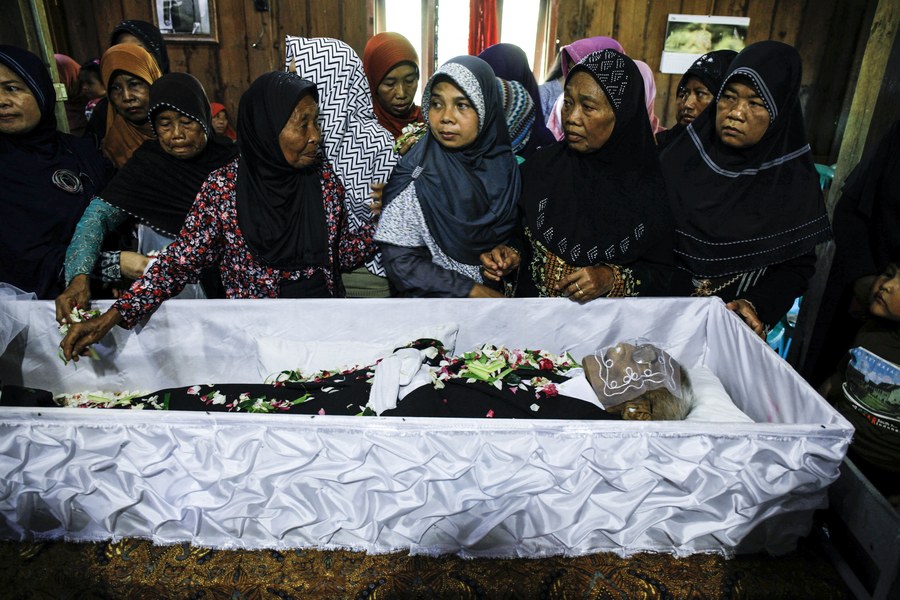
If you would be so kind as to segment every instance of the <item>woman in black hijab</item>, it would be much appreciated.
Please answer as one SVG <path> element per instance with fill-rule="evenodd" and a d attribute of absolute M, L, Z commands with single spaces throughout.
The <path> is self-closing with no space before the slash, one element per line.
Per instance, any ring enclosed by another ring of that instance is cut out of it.
<path fill-rule="evenodd" d="M 699 57 L 683 75 L 678 85 L 677 92 L 677 121 L 675 127 L 656 133 L 657 148 L 661 151 L 679 135 L 683 132 L 688 125 L 700 115 L 713 100 L 721 86 L 724 77 L 732 60 L 737 56 L 737 52 L 730 50 L 719 50 L 707 53 Z"/>
<path fill-rule="evenodd" d="M 93 199 L 81 220 L 66 254 L 66 291 L 57 298 L 57 319 L 61 321 L 74 306 L 87 306 L 90 299 L 89 278 L 97 265 L 103 239 L 133 216 L 138 222 L 138 252 L 142 255 L 161 250 L 177 236 L 201 186 L 211 172 L 227 164 L 237 156 L 237 149 L 229 140 L 214 133 L 211 122 L 211 111 L 206 93 L 198 80 L 187 73 L 169 73 L 151 85 L 149 117 L 157 138 L 145 141 L 99 196 Z M 144 256 L 139 257 L 136 272 L 126 268 L 119 261 L 121 255 L 117 251 L 102 261 L 104 279 L 116 281 L 121 274 L 133 278 L 140 275 L 148 259 Z"/>
<path fill-rule="evenodd" d="M 673 270 L 673 226 L 658 157 L 646 111 L 643 80 L 635 63 L 625 55 L 609 49 L 589 54 L 567 72 L 562 113 L 566 139 L 538 151 L 522 165 L 523 187 L 521 206 L 524 216 L 524 231 L 527 242 L 516 248 L 501 245 L 481 257 L 487 278 L 498 279 L 524 263 L 525 267 L 519 274 L 518 296 L 565 296 L 582 303 L 596 298 L 663 294 L 668 291 Z"/>
<path fill-rule="evenodd" d="M 139 45 L 146 49 L 155 59 L 162 73 L 167 74 L 170 70 L 169 60 L 165 41 L 158 28 L 152 24 L 141 20 L 125 20 L 116 26 L 113 30 L 110 37 L 110 46 L 125 43 L 131 43 Z"/>
<path fill-rule="evenodd" d="M 661 159 L 676 222 L 676 252 L 681 266 L 692 275 L 692 285 L 683 292 L 698 296 L 720 295 L 760 337 L 789 309 L 795 298 L 803 294 L 815 267 L 815 245 L 830 238 L 831 231 L 805 131 L 799 99 L 801 60 L 795 48 L 774 40 L 748 45 L 731 64 L 713 110 L 704 111 L 663 153 Z"/>
<path fill-rule="evenodd" d="M 170 73 L 170 65 L 164 38 L 157 27 L 150 23 L 140 20 L 125 20 L 118 24 L 113 30 L 110 36 L 110 47 L 120 44 L 135 44 L 145 49 L 155 60 L 162 74 Z M 109 97 L 101 99 L 94 108 L 84 136 L 93 138 L 99 143 L 106 135 L 108 117 L 107 110 Z"/>
<path fill-rule="evenodd" d="M 372 225 L 361 226 L 358 233 L 350 233 L 344 205 L 344 189 L 327 160 L 322 159 L 319 148 L 322 137 L 318 124 L 318 94 L 315 84 L 292 73 L 272 72 L 259 77 L 242 96 L 239 109 L 237 140 L 240 156 L 209 175 L 192 206 L 177 239 L 164 249 L 146 272 L 104 315 L 72 326 L 61 346 L 67 360 L 82 354 L 88 345 L 99 340 L 117 323 L 128 329 L 155 311 L 162 302 L 180 292 L 189 283 L 196 282 L 203 268 L 217 267 L 227 298 L 339 297 L 344 295 L 339 270 L 350 268 L 371 257 L 375 250 Z"/>
<path fill-rule="evenodd" d="M 108 165 L 97 150 L 88 142 L 56 131 L 55 92 L 49 73 L 39 58 L 26 50 L 0 45 L 0 187 L 0 281 L 37 294 L 40 299 L 54 298 L 63 288 L 62 265 L 65 251 L 77 223 L 91 198 L 105 184 Z"/>

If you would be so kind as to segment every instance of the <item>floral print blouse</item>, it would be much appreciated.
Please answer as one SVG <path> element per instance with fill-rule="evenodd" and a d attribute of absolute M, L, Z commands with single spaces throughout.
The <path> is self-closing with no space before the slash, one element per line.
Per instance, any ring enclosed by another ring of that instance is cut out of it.
<path fill-rule="evenodd" d="M 277 298 L 282 280 L 297 280 L 311 277 L 321 270 L 332 296 L 344 296 L 339 271 L 353 269 L 375 253 L 373 225 L 364 225 L 355 234 L 349 230 L 344 207 L 344 188 L 327 160 L 320 167 L 329 251 L 328 266 L 313 266 L 293 271 L 284 271 L 264 265 L 251 254 L 239 227 L 236 208 L 236 182 L 240 157 L 212 173 L 202 187 L 187 217 L 179 237 L 162 251 L 142 278 L 135 281 L 113 306 L 121 314 L 123 327 L 131 328 L 142 318 L 153 313 L 163 301 L 177 294 L 187 283 L 196 283 L 203 268 L 217 266 L 227 298 Z"/>

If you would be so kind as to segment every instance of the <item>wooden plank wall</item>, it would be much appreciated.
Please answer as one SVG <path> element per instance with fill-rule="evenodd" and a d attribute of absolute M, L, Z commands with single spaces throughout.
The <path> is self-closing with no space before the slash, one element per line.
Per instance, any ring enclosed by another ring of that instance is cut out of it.
<path fill-rule="evenodd" d="M 861 58 L 858 51 L 865 41 L 875 2 L 871 0 L 563 0 L 559 6 L 558 36 L 560 46 L 585 37 L 604 35 L 617 39 L 631 57 L 647 62 L 656 72 L 657 94 L 655 111 L 664 125 L 671 126 L 675 121 L 675 97 L 679 76 L 658 73 L 668 13 L 750 17 L 748 43 L 769 39 L 782 41 L 797 47 L 803 60 L 803 76 L 801 98 L 804 106 L 810 142 L 818 161 L 830 163 L 835 162 L 846 116 Z"/>
<path fill-rule="evenodd" d="M 257 76 L 271 70 L 283 68 L 284 35 L 302 35 L 335 37 L 347 41 L 361 56 L 370 30 L 366 0 L 310 0 L 270 1 L 270 12 L 255 12 L 252 0 L 216 0 L 219 39 L 218 44 L 174 42 L 166 41 L 172 70 L 190 72 L 202 82 L 211 100 L 223 102 L 234 118 L 241 94 Z M 99 55 L 109 44 L 109 34 L 115 25 L 126 19 L 140 19 L 153 23 L 153 0 L 45 0 L 51 20 L 52 35 L 58 51 L 68 54 L 80 62 Z"/>
<path fill-rule="evenodd" d="M 802 55 L 804 70 L 802 93 L 809 136 L 817 161 L 831 163 L 836 160 L 876 0 L 558 0 L 557 38 L 559 46 L 584 37 L 607 35 L 618 39 L 632 57 L 643 60 L 658 71 L 668 13 L 750 16 L 749 42 L 774 38 L 796 46 Z M 371 13 L 372 0 L 270 0 L 271 12 L 256 13 L 250 0 L 217 0 L 219 44 L 169 43 L 169 54 L 173 69 L 191 72 L 205 85 L 211 98 L 225 103 L 234 115 L 240 95 L 257 75 L 281 67 L 284 34 L 339 37 L 361 54 L 372 28 Z M 108 32 L 121 20 L 129 18 L 152 21 L 153 0 L 45 0 L 56 47 L 79 61 L 99 55 L 108 43 Z M 679 77 L 657 73 L 656 113 L 666 126 L 674 123 L 674 98 Z M 0 34 L 8 27 L 0 24 Z"/>

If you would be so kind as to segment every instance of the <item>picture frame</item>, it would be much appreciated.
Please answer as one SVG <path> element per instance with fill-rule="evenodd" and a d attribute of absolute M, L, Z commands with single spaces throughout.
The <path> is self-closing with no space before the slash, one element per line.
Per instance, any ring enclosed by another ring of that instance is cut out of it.
<path fill-rule="evenodd" d="M 218 29 L 215 0 L 154 0 L 154 17 L 155 23 L 166 41 L 197 43 L 218 43 Z"/>
<path fill-rule="evenodd" d="M 749 17 L 669 14 L 666 33 L 660 66 L 660 73 L 683 74 L 697 58 L 710 51 L 727 49 L 739 52 L 746 44 L 750 22 Z"/>

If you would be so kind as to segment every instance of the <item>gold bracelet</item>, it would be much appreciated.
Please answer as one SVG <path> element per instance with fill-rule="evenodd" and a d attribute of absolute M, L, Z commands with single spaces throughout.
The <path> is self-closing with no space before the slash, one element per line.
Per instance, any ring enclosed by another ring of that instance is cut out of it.
<path fill-rule="evenodd" d="M 604 295 L 609 298 L 618 297 L 625 297 L 625 282 L 620 269 L 614 265 L 604 263 L 604 265 L 612 270 L 614 277 L 614 282 L 610 290 Z"/>

